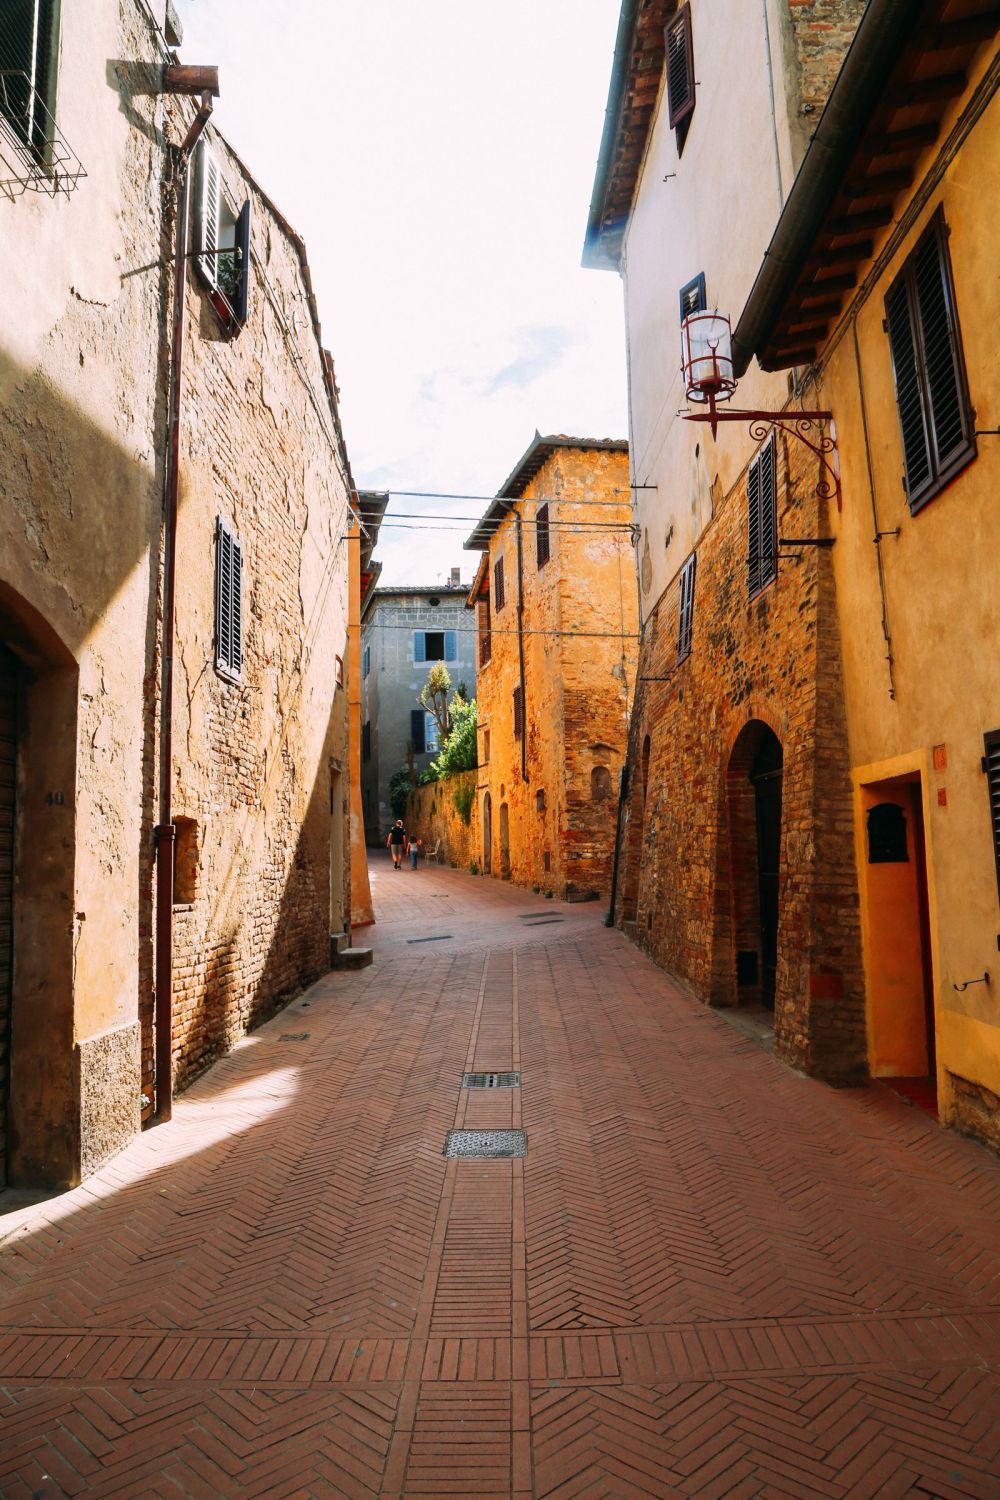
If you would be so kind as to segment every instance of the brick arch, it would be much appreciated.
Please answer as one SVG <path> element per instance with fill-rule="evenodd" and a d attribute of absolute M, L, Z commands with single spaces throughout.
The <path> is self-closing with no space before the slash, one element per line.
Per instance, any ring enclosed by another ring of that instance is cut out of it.
<path fill-rule="evenodd" d="M 777 710 L 768 702 L 755 702 L 745 707 L 739 717 L 731 716 L 722 740 L 721 759 L 722 775 L 727 774 L 733 754 L 742 735 L 749 725 L 758 723 L 770 729 L 785 748 L 788 736 L 787 716 Z"/>

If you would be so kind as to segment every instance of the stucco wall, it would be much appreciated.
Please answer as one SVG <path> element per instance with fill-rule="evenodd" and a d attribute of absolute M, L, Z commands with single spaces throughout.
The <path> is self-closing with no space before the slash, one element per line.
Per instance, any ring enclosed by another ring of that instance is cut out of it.
<path fill-rule="evenodd" d="M 1000 617 L 995 560 L 1000 552 L 1000 448 L 995 437 L 980 437 L 976 459 L 916 516 L 910 514 L 900 481 L 903 459 L 890 355 L 883 325 L 885 293 L 935 209 L 943 206 L 969 389 L 978 429 L 1000 426 L 1000 377 L 994 339 L 998 304 L 993 206 L 1000 194 L 1000 107 L 995 97 L 872 282 L 869 295 L 856 309 L 858 349 L 869 428 L 874 500 L 870 493 L 853 329 L 824 354 L 823 394 L 835 413 L 843 474 L 844 513 L 833 516 L 834 564 L 842 626 L 850 753 L 855 783 L 859 849 L 864 853 L 864 787 L 893 777 L 918 778 L 924 813 L 939 1086 L 944 1116 L 986 1137 L 998 1105 L 982 1105 L 983 1091 L 1000 1096 L 1000 1009 L 997 982 L 998 895 L 987 789 L 981 767 L 984 731 L 1000 728 L 1000 674 L 997 663 Z M 926 153 L 914 182 L 916 192 L 987 63 L 981 56 L 966 93 L 949 111 L 937 146 Z M 890 688 L 874 532 L 898 529 L 880 546 L 893 665 L 894 697 Z M 869 964 L 880 935 L 864 900 Z M 989 970 L 994 982 L 959 992 L 953 986 Z M 875 254 L 881 255 L 893 226 L 876 236 Z M 896 204 L 894 223 L 903 218 L 906 203 Z"/>
<path fill-rule="evenodd" d="M 433 849 L 440 838 L 441 844 L 439 862 L 468 869 L 474 864 L 481 869 L 479 807 L 476 791 L 478 773 L 473 770 L 416 788 L 410 796 L 404 819 L 406 830 L 411 839 L 418 838 L 423 842 L 424 850 Z M 455 803 L 456 792 L 468 792 L 471 788 L 472 794 L 469 823 L 465 821 Z"/>
<path fill-rule="evenodd" d="M 628 712 L 635 673 L 636 592 L 629 533 L 628 454 L 620 451 L 559 448 L 549 457 L 513 509 L 521 519 L 525 689 L 524 696 L 525 756 L 513 722 L 513 691 L 519 685 L 517 522 L 507 517 L 493 538 L 489 551 L 491 588 L 495 562 L 504 557 L 506 603 L 501 610 L 492 605 L 491 658 L 479 674 L 480 816 L 485 841 L 488 825 L 492 874 L 572 898 L 609 893 L 617 788 L 626 745 Z M 550 559 L 537 566 L 535 518 L 539 503 L 550 505 Z M 607 769 L 612 796 L 592 798 L 592 773 L 597 766 Z M 509 859 L 501 846 L 501 809 L 507 806 Z M 483 800 L 488 793 L 491 811 L 487 820 Z"/>
<path fill-rule="evenodd" d="M 433 662 L 414 662 L 414 631 L 456 631 L 457 660 L 445 663 L 455 689 L 465 683 L 468 698 L 476 696 L 476 638 L 464 605 L 466 589 L 460 585 L 411 592 L 377 590 L 364 622 L 363 645 L 369 652 L 370 672 L 362 683 L 362 721 L 370 722 L 371 757 L 362 767 L 366 833 L 371 844 L 383 843 L 392 819 L 389 789 L 390 778 L 408 763 L 412 710 L 419 708 L 419 696 Z M 429 765 L 436 751 L 413 755 L 413 769 L 418 776 Z"/>

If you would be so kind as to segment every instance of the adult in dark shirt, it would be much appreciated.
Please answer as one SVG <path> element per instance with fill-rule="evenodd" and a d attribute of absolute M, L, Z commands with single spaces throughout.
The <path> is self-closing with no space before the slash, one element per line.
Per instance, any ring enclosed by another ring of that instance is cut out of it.
<path fill-rule="evenodd" d="M 387 846 L 390 850 L 394 869 L 401 869 L 403 857 L 407 846 L 407 839 L 402 819 L 397 819 L 390 831 L 387 841 Z"/>

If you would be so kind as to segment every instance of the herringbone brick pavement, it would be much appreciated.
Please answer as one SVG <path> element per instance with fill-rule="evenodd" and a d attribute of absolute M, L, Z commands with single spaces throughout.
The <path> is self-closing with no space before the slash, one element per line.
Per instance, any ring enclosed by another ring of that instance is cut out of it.
<path fill-rule="evenodd" d="M 0 1218 L 0 1496 L 398 1497 L 791 1497 L 1000 1497 L 1000 1163 L 879 1088 L 838 1093 L 786 1071 L 752 1042 L 691 1000 L 586 906 L 567 907 L 448 870 L 390 873 L 387 861 L 377 872 L 376 964 L 360 974 L 332 974 L 225 1058 L 179 1101 L 172 1124 L 149 1132 L 78 1190 Z M 443 1143 L 451 1128 L 526 1130 L 524 1161 L 445 1161 Z M 520 1090 L 462 1090 L 466 1071 L 521 1071 Z"/>

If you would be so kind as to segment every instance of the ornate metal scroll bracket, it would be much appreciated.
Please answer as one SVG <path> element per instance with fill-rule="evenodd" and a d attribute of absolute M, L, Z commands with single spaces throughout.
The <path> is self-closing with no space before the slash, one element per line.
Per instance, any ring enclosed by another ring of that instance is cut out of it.
<path fill-rule="evenodd" d="M 842 510 L 842 492 L 835 437 L 822 425 L 833 420 L 829 410 L 779 411 L 724 409 L 712 405 L 709 411 L 685 413 L 684 420 L 711 423 L 714 437 L 717 424 L 725 422 L 746 422 L 751 439 L 762 442 L 773 426 L 806 445 L 819 459 L 824 471 L 815 488 L 816 498 L 828 500 L 836 497 L 838 512 Z"/>

